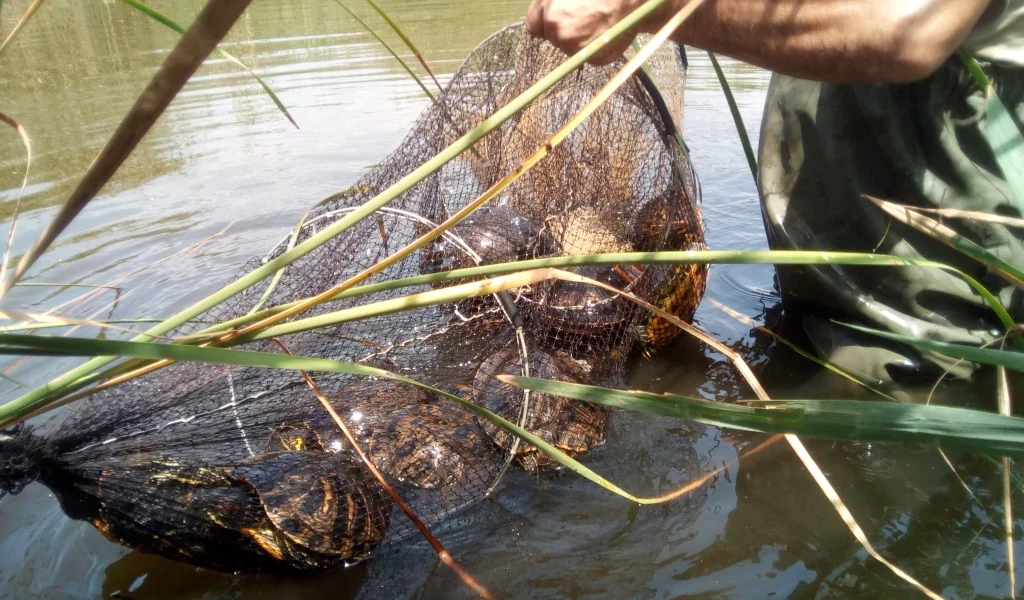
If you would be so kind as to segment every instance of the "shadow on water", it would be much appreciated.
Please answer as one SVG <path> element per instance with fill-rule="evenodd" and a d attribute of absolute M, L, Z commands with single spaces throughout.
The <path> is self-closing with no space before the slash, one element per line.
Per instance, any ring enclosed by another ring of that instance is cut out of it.
<path fill-rule="evenodd" d="M 313 202 L 348 185 L 397 146 L 426 101 L 395 63 L 332 2 L 283 1 L 253 4 L 229 36 L 225 47 L 267 79 L 303 128 L 293 130 L 249 77 L 221 59 L 207 61 L 110 184 L 38 265 L 37 280 L 102 283 L 125 276 L 118 298 L 105 291 L 80 309 L 101 318 L 165 316 L 216 289 L 250 256 L 260 254 L 282 237 Z M 539 479 L 514 471 L 469 526 L 450 534 L 450 548 L 463 565 L 500 596 L 550 598 L 907 598 L 911 590 L 864 553 L 784 443 L 731 464 L 765 437 L 630 413 L 619 413 L 612 419 L 606 444 L 585 457 L 586 464 L 636 495 L 663 494 L 723 465 L 732 465 L 691 495 L 664 505 L 638 507 L 567 474 Z M 48 1 L 0 62 L 3 109 L 26 125 L 37 151 L 16 249 L 22 252 L 61 202 L 177 37 L 118 2 Z M 132 598 L 354 597 L 372 592 L 391 597 L 471 597 L 470 592 L 418 545 L 387 561 L 305 578 L 229 575 L 209 572 L 133 552 L 108 542 L 91 525 L 66 519 L 44 487 L 36 485 L 0 503 L 0 596 L 25 598 L 122 596 Z M 837 443 L 809 440 L 808 446 L 877 547 L 925 583 L 950 598 L 996 598 L 1007 594 L 999 474 L 989 463 L 969 455 L 949 455 L 978 500 L 968 495 L 935 451 L 890 444 Z M 704 189 L 708 244 L 717 249 L 765 249 L 766 245 L 756 195 L 717 82 L 704 54 L 692 51 L 684 127 Z M 473 47 L 496 28 L 523 17 L 527 1 L 392 0 L 381 3 L 407 30 L 443 79 Z M 695 322 L 740 353 L 776 397 L 864 397 L 864 391 L 820 369 L 705 301 Z M 629 385 L 722 401 L 752 396 L 726 358 L 682 337 L 651 360 L 636 360 Z M 707 296 L 771 328 L 789 327 L 781 317 L 771 268 L 757 266 L 713 267 Z M 724 61 L 743 115 L 755 138 L 768 77 L 759 69 Z M 22 151 L 16 136 L 0 136 L 0 216 L 9 217 L 22 175 Z M 80 289 L 17 289 L 16 305 L 43 311 L 83 293 Z M 71 364 L 55 360 L 20 363 L 11 373 L 30 382 L 40 382 Z M 153 3 L 183 24 L 204 4 L 200 0 Z M 228 227 L 232 227 L 195 251 L 147 271 L 134 272 Z M 0 30 L 8 31 L 28 1 L 6 0 Z M 368 6 L 352 3 L 371 23 L 379 23 Z"/>

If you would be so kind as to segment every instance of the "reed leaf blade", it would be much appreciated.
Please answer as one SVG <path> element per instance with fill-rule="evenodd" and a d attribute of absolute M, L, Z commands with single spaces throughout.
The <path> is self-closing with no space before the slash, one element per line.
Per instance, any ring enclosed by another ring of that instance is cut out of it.
<path fill-rule="evenodd" d="M 993 84 L 977 60 L 967 50 L 961 50 L 959 54 L 978 87 L 984 91 L 986 100 L 986 109 L 984 135 L 1009 186 L 1018 210 L 1024 216 L 1024 136 L 1010 113 L 1000 98 Z"/>
<path fill-rule="evenodd" d="M 1024 419 L 975 410 L 942 406 L 854 400 L 783 400 L 770 402 L 770 408 L 715 402 L 670 394 L 658 394 L 500 374 L 499 379 L 526 389 L 656 415 L 692 420 L 719 427 L 767 433 L 784 433 L 823 439 L 903 442 L 954 447 L 995 455 L 1024 455 Z"/>
<path fill-rule="evenodd" d="M 420 63 L 432 79 L 439 91 L 442 87 L 420 51 L 399 25 L 373 0 L 367 0 L 367 2 L 387 23 L 392 29 L 402 40 L 409 49 L 416 57 Z"/>
<path fill-rule="evenodd" d="M 836 322 L 846 327 L 909 345 L 919 349 L 943 354 L 947 356 L 972 362 L 1004 367 L 1018 371 L 1024 371 L 1024 353 L 1014 351 L 983 348 L 961 344 L 918 338 L 848 323 Z"/>
<path fill-rule="evenodd" d="M 738 134 L 755 185 L 758 179 L 756 156 L 753 149 L 741 114 L 727 78 L 714 53 L 708 51 L 707 54 L 722 88 Z"/>

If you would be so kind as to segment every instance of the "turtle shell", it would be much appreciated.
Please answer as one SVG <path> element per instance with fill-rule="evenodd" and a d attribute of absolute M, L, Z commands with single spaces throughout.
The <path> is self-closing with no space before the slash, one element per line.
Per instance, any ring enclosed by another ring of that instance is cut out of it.
<path fill-rule="evenodd" d="M 109 540 L 197 566 L 224 571 L 260 571 L 283 572 L 318 570 L 363 560 L 382 539 L 390 521 L 391 501 L 361 465 L 352 461 L 352 455 L 317 452 L 270 452 L 243 459 L 232 465 L 208 466 L 188 464 L 158 454 L 138 454 L 102 465 L 98 479 L 94 514 L 75 516 L 89 519 Z"/>
<path fill-rule="evenodd" d="M 450 489 L 496 473 L 496 459 L 493 446 L 485 436 L 473 417 L 463 409 L 417 387 L 391 380 L 382 379 L 358 384 L 349 388 L 333 403 L 363 447 L 372 462 L 384 474 L 407 485 L 432 490 Z M 301 438 L 293 436 L 286 443 L 293 443 Z M 335 425 L 326 422 L 319 430 Z M 335 446 L 333 441 L 324 446 Z M 343 439 L 340 445 L 348 447 Z"/>
<path fill-rule="evenodd" d="M 521 300 L 526 317 L 551 347 L 569 351 L 576 355 L 588 356 L 611 350 L 627 339 L 622 330 L 638 308 L 628 300 L 608 290 L 584 283 L 555 280 L 538 285 L 534 293 Z M 567 255 L 579 255 L 630 251 L 634 249 L 625 226 L 628 222 L 619 212 L 602 213 L 587 205 L 548 218 L 547 223 L 561 253 Z M 624 265 L 611 267 L 599 266 L 586 266 L 573 269 L 575 273 L 636 295 L 645 282 L 645 266 Z"/>
<path fill-rule="evenodd" d="M 334 559 L 350 563 L 365 559 L 385 535 L 390 519 L 391 501 L 368 472 L 353 460 L 351 453 L 281 452 L 263 455 L 231 470 L 231 474 L 248 482 L 255 490 L 269 520 L 282 536 L 275 535 L 274 539 L 285 542 L 279 546 L 283 554 L 289 555 L 293 560 L 304 559 L 310 562 Z"/>
<path fill-rule="evenodd" d="M 493 447 L 471 414 L 458 407 L 439 404 L 416 404 L 389 413 L 384 419 L 383 426 L 370 433 L 369 452 L 379 469 L 403 482 L 427 489 L 449 488 L 479 482 L 486 473 L 495 470 L 496 457 Z"/>
<path fill-rule="evenodd" d="M 603 443 L 608 411 L 601 406 L 563 397 L 534 392 L 530 394 L 528 408 L 523 427 L 572 457 Z M 524 375 L 523 364 L 518 348 L 511 348 L 493 354 L 481 364 L 473 381 L 472 398 L 476 404 L 514 423 L 519 423 L 523 406 L 524 396 L 523 390 L 498 380 L 496 376 L 502 374 Z M 529 376 L 579 383 L 589 383 L 589 377 L 581 366 L 563 353 L 557 352 L 536 351 L 530 354 Z M 520 442 L 515 458 L 525 470 L 534 470 L 556 464 L 534 446 Z M 480 421 L 485 432 L 497 446 L 510 452 L 516 438 L 482 417 Z"/>
<path fill-rule="evenodd" d="M 660 198 L 644 207 L 641 213 L 633 236 L 636 247 L 642 251 L 667 249 L 672 250 L 707 250 L 703 235 L 703 219 L 699 206 L 681 195 Z M 685 322 L 690 322 L 705 292 L 709 268 L 706 264 L 691 263 L 672 265 L 652 265 L 648 267 L 654 275 L 650 279 L 649 302 Z M 650 314 L 636 330 L 638 340 L 647 347 L 658 347 L 667 344 L 679 334 L 681 329 L 662 317 Z"/>
<path fill-rule="evenodd" d="M 420 250 L 420 273 L 427 274 L 472 267 L 481 264 L 493 264 L 525 260 L 557 253 L 555 242 L 547 231 L 540 231 L 528 220 L 509 208 L 500 206 L 485 206 L 478 209 L 451 230 L 451 234 L 459 239 L 460 244 L 443 235 Z M 467 298 L 454 305 L 464 318 L 476 315 L 495 306 L 493 296 Z M 463 281 L 449 281 L 432 284 L 435 289 L 458 284 Z M 419 235 L 427 232 L 426 226 L 417 224 Z"/>
<path fill-rule="evenodd" d="M 647 346 L 663 346 L 679 334 L 679 327 L 611 291 L 583 283 L 558 280 L 539 285 L 533 294 L 522 298 L 525 316 L 540 330 L 546 345 L 568 351 L 577 356 L 589 357 L 619 349 L 635 340 Z M 621 214 L 602 214 L 585 207 L 550 220 L 553 236 L 566 254 L 586 254 L 614 252 L 705 249 L 700 211 L 695 205 L 678 198 L 660 198 L 642 207 L 634 218 L 635 224 Z M 634 295 L 685 321 L 691 320 L 706 288 L 707 265 L 684 264 L 680 265 L 647 265 L 587 266 L 574 269 L 576 273 Z M 627 324 L 634 327 L 633 333 L 626 331 Z"/>
<path fill-rule="evenodd" d="M 549 234 L 540 232 L 530 221 L 509 208 L 497 206 L 482 206 L 450 230 L 451 234 L 463 242 L 469 251 L 443 235 L 421 249 L 420 256 L 420 270 L 423 275 L 476 266 L 480 264 L 492 264 L 524 260 L 548 254 L 554 252 L 554 244 Z M 418 234 L 423 235 L 429 230 L 423 224 L 416 224 Z"/>

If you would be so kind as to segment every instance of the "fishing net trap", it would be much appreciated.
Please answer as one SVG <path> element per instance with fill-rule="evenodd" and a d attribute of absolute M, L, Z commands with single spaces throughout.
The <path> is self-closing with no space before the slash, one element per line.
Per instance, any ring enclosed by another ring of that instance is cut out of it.
<path fill-rule="evenodd" d="M 69 517 L 88 521 L 113 542 L 198 566 L 226 571 L 314 572 L 370 559 L 420 535 L 395 495 L 429 528 L 449 527 L 484 499 L 506 469 L 546 471 L 558 466 L 541 451 L 447 398 L 396 380 L 343 374 L 290 371 L 181 362 L 167 366 L 95 394 L 71 407 L 72 415 L 45 435 L 21 424 L 0 434 L 0 489 L 13 495 L 32 480 L 50 487 Z M 612 386 L 620 381 L 629 352 L 663 346 L 681 330 L 668 321 L 606 289 L 574 281 L 548 280 L 504 292 L 324 325 L 311 330 L 247 342 L 239 348 L 360 363 L 400 374 L 462 397 L 521 426 L 573 457 L 602 444 L 610 410 L 599 405 L 522 390 L 497 379 L 502 373 Z M 698 186 L 679 132 L 686 61 L 680 48 L 666 46 L 546 157 L 492 200 L 437 239 L 363 282 L 365 286 L 472 266 L 555 256 L 620 252 L 705 249 Z M 384 259 L 451 216 L 520 164 L 581 110 L 625 62 L 581 67 L 456 158 L 387 205 L 288 266 L 277 278 L 268 278 L 171 333 L 172 337 L 194 334 L 210 326 L 317 295 Z M 399 148 L 352 187 L 310 210 L 295 233 L 240 270 L 249 272 L 335 223 L 459 139 L 566 59 L 560 50 L 528 35 L 518 25 L 499 30 L 470 53 L 437 100 L 427 107 Z M 706 265 L 624 265 L 576 267 L 577 273 L 631 294 L 689 321 L 705 289 Z M 454 280 L 353 295 L 325 302 L 282 322 L 330 315 L 464 282 Z M 394 493 L 387 493 L 317 396 L 328 403 Z"/>

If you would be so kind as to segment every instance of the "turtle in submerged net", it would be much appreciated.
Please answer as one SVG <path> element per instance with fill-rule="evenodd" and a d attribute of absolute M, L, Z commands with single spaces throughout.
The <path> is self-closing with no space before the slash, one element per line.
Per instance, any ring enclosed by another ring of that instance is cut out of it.
<path fill-rule="evenodd" d="M 529 470 L 555 466 L 541 451 L 445 397 L 384 377 L 374 379 L 338 373 L 308 373 L 241 367 L 175 363 L 95 394 L 75 405 L 62 425 L 41 435 L 26 426 L 0 433 L 0 492 L 16 493 L 33 480 L 50 487 L 69 516 L 88 521 L 117 543 L 195 565 L 229 571 L 311 571 L 387 556 L 418 531 L 390 493 L 443 537 L 472 522 L 472 511 L 495 486 L 510 459 Z M 329 315 L 317 327 L 280 335 L 278 340 L 294 354 L 378 366 L 457 395 L 522 426 L 567 454 L 578 456 L 602 444 L 610 412 L 604 407 L 547 394 L 529 393 L 497 380 L 497 374 L 513 374 L 615 386 L 631 350 L 665 345 L 679 330 L 619 295 L 580 282 L 546 281 L 491 296 L 412 306 L 405 296 L 438 291 L 463 280 L 395 288 L 389 282 L 478 265 L 566 255 L 705 249 L 696 180 L 678 130 L 685 69 L 680 51 L 665 47 L 648 60 L 650 68 L 624 85 L 545 157 L 489 203 L 437 239 L 370 277 L 362 288 L 319 304 L 285 322 Z M 474 148 L 401 193 L 369 217 L 327 237 L 322 233 L 398 182 L 543 77 L 567 57 L 518 25 L 499 30 L 472 52 L 394 152 L 349 189 L 314 208 L 292 236 L 242 266 L 245 274 L 318 236 L 327 238 L 282 270 L 169 333 L 175 336 L 191 335 L 210 325 L 320 294 L 390 256 L 467 205 L 541 146 L 609 81 L 624 61 L 607 66 L 582 66 L 480 140 Z M 707 268 L 693 265 L 622 265 L 576 267 L 577 273 L 628 292 L 684 320 L 690 319 L 704 291 Z M 382 485 L 335 421 L 335 414 L 387 485 Z M 284 352 L 266 340 L 243 343 L 242 349 Z M 392 308 L 370 316 L 364 308 L 373 303 Z"/>
<path fill-rule="evenodd" d="M 523 427 L 570 456 L 578 455 L 604 443 L 604 430 L 608 415 L 607 410 L 601 406 L 563 397 L 540 393 L 523 394 L 520 389 L 496 379 L 496 375 L 507 374 L 517 375 L 523 373 L 523 361 L 518 349 L 510 349 L 494 354 L 482 363 L 474 379 L 472 396 L 475 403 L 513 422 L 523 416 Z M 529 376 L 575 383 L 591 383 L 583 368 L 564 353 L 558 352 L 535 351 L 529 358 Z M 517 450 L 516 459 L 527 471 L 554 465 L 553 461 L 532 445 L 524 444 Z M 481 425 L 496 445 L 510 451 L 517 438 L 489 421 L 483 420 Z"/>
<path fill-rule="evenodd" d="M 74 453 L 35 452 L 32 464 L 6 465 L 4 476 L 34 476 L 53 491 L 67 515 L 90 522 L 111 541 L 199 566 L 226 571 L 257 571 L 280 572 L 317 570 L 362 560 L 384 539 L 389 523 L 391 507 L 376 481 L 367 478 L 350 454 L 329 453 L 313 447 L 298 449 L 295 440 L 272 440 L 264 452 L 245 459 L 218 464 L 212 455 L 209 461 L 187 460 L 156 450 L 79 462 Z M 17 447 L 40 447 L 40 440 L 28 428 L 0 438 L 0 451 L 7 453 Z"/>

